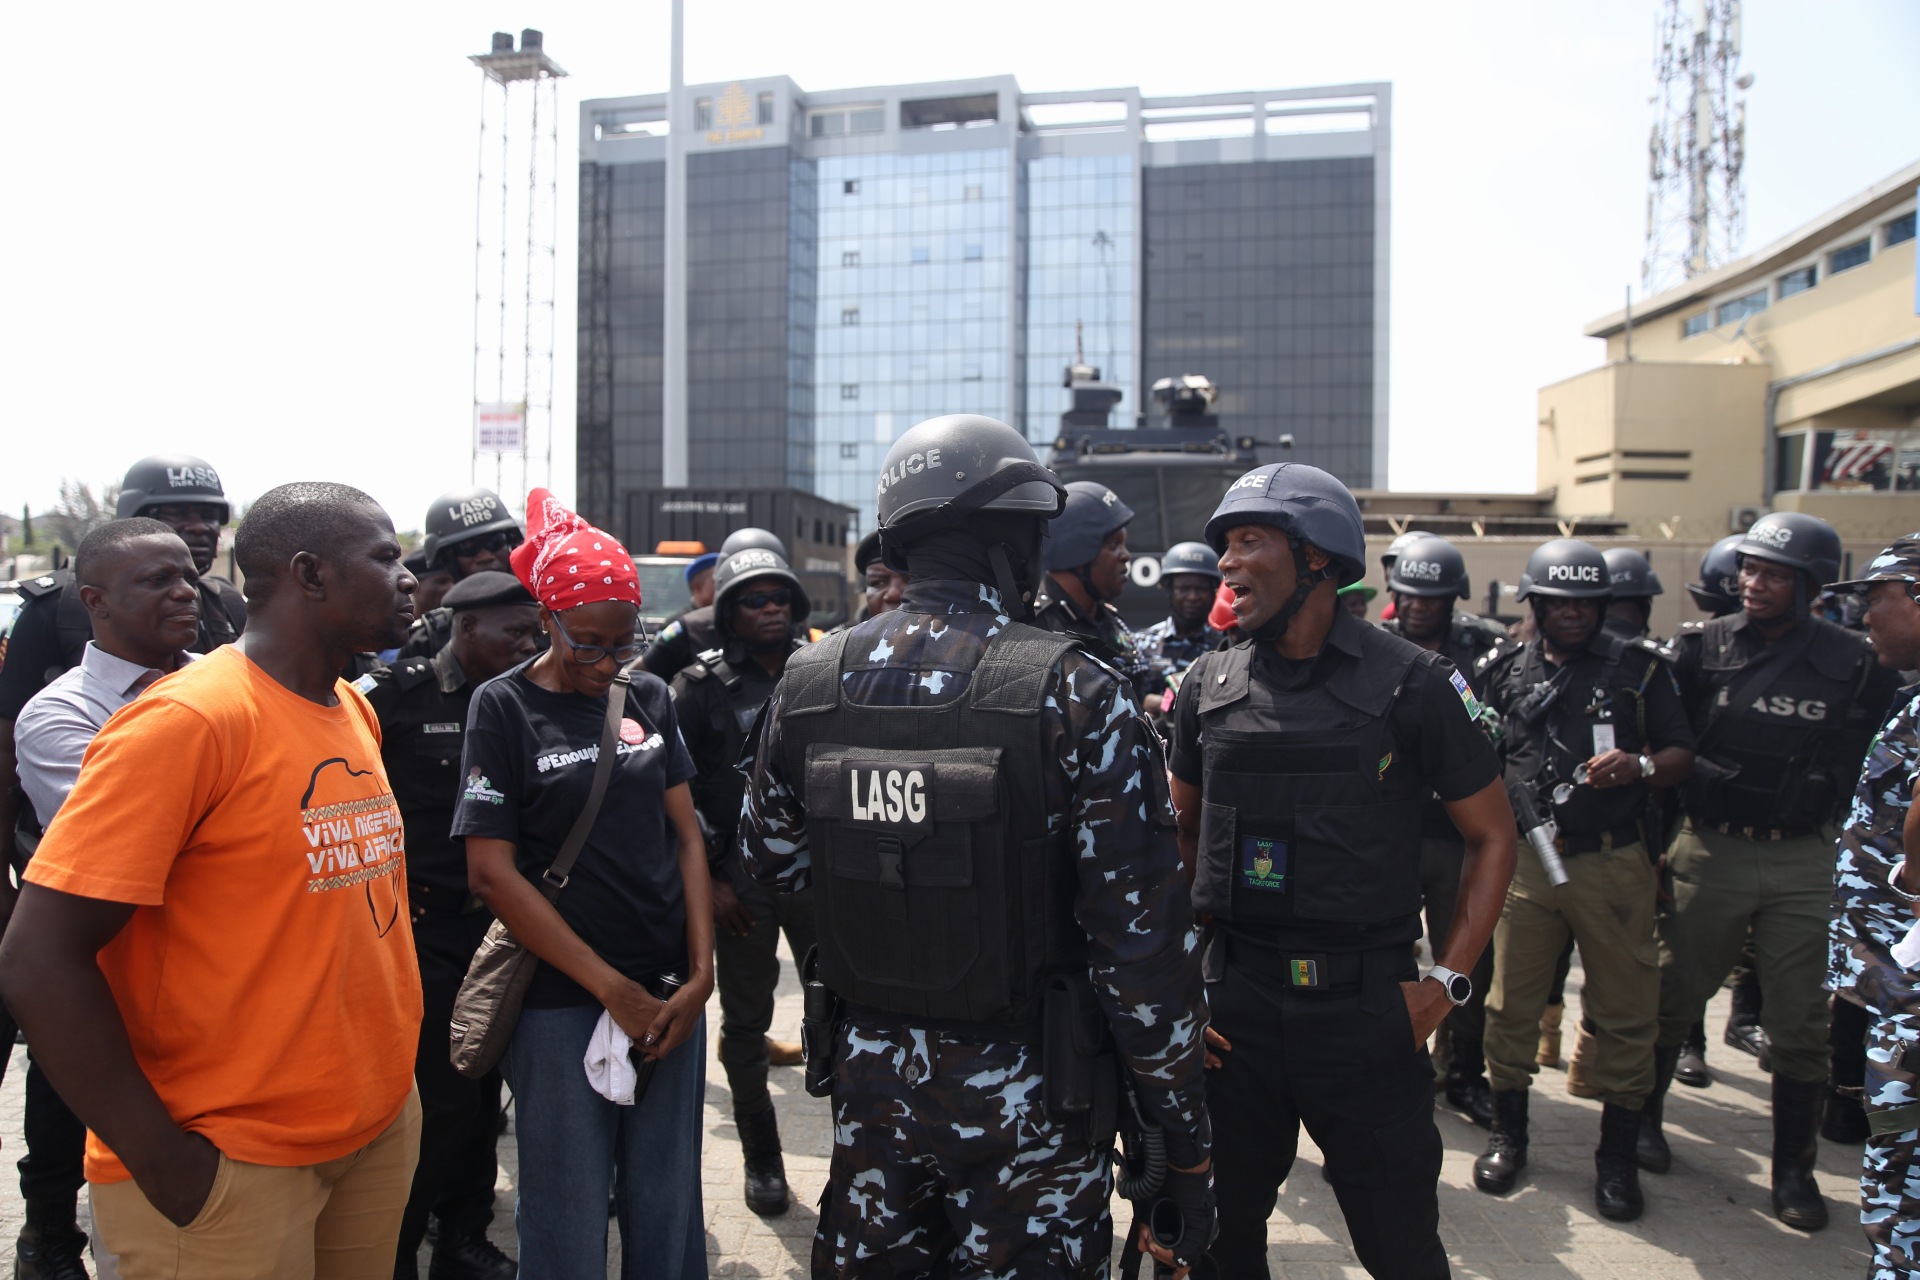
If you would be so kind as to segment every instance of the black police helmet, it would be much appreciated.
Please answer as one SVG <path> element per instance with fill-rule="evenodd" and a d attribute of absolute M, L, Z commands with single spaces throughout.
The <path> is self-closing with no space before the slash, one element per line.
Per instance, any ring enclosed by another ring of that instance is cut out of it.
<path fill-rule="evenodd" d="M 1126 526 L 1134 517 L 1132 509 L 1105 485 L 1090 481 L 1077 481 L 1068 484 L 1065 508 L 1051 527 L 1046 553 L 1046 567 L 1050 570 L 1069 570 L 1090 564 L 1098 555 L 1105 540 L 1117 530 Z"/>
<path fill-rule="evenodd" d="M 1016 429 L 982 415 L 952 414 L 923 421 L 902 434 L 887 453 L 877 488 L 878 519 L 881 530 L 897 531 L 908 540 L 921 525 L 919 519 L 941 512 L 959 520 L 977 510 L 1030 514 L 1049 521 L 1062 512 L 1067 492 L 1053 473 L 1040 466 L 1030 443 Z"/>
<path fill-rule="evenodd" d="M 205 461 L 191 454 L 151 455 L 135 463 L 124 475 L 116 504 L 115 515 L 118 520 L 136 516 L 151 508 L 177 502 L 213 505 L 219 509 L 219 521 L 224 524 L 230 519 L 230 506 L 217 472 Z"/>
<path fill-rule="evenodd" d="M 1612 597 L 1619 599 L 1647 599 L 1664 593 L 1662 585 L 1647 556 L 1638 550 L 1624 547 L 1614 547 L 1602 553 L 1608 569 Z"/>
<path fill-rule="evenodd" d="M 1842 559 L 1842 541 L 1831 525 L 1817 517 L 1798 512 L 1771 512 L 1756 520 L 1734 548 L 1736 556 L 1762 559 L 1800 571 L 1811 576 L 1814 591 L 1839 577 Z"/>
<path fill-rule="evenodd" d="M 1686 584 L 1686 590 L 1700 607 L 1719 617 L 1740 610 L 1737 548 L 1744 536 L 1736 533 L 1719 540 L 1705 554 L 1699 568 L 1699 582 Z"/>
<path fill-rule="evenodd" d="M 1203 542 L 1189 541 L 1176 544 L 1161 555 L 1161 576 L 1162 582 L 1175 575 L 1202 575 L 1218 583 L 1223 576 L 1218 567 L 1218 555 Z"/>
<path fill-rule="evenodd" d="M 1556 539 L 1541 545 L 1530 556 L 1516 588 L 1516 599 L 1524 600 L 1532 596 L 1580 599 L 1607 599 L 1612 593 L 1608 566 L 1601 552 L 1585 541 L 1574 539 Z"/>
<path fill-rule="evenodd" d="M 484 487 L 473 486 L 445 492 L 433 501 L 426 516 L 423 549 L 430 567 L 449 565 L 448 555 L 458 544 L 497 532 L 510 532 L 516 540 L 524 540 L 524 532 L 518 520 L 497 493 Z"/>
<path fill-rule="evenodd" d="M 722 556 L 714 570 L 715 593 L 714 618 L 717 626 L 726 631 L 735 595 L 756 580 L 775 579 L 793 591 L 792 618 L 796 624 L 803 622 L 811 613 L 811 601 L 799 579 L 790 568 L 784 556 L 766 548 L 750 546 Z"/>
<path fill-rule="evenodd" d="M 1463 555 L 1452 542 L 1436 535 L 1417 535 L 1409 539 L 1396 539 L 1395 559 L 1387 581 L 1388 591 L 1417 597 L 1469 599 L 1471 594 L 1470 578 Z"/>
<path fill-rule="evenodd" d="M 719 548 L 719 554 L 723 559 L 735 552 L 755 548 L 771 551 L 783 560 L 788 559 L 788 552 L 782 540 L 770 531 L 756 527 L 743 527 L 730 533 Z"/>
<path fill-rule="evenodd" d="M 1397 558 L 1406 546 L 1419 539 L 1439 536 L 1423 530 L 1409 530 L 1394 538 L 1381 557 L 1381 563 L 1384 571 L 1390 574 Z"/>
<path fill-rule="evenodd" d="M 1345 586 L 1364 577 L 1366 552 L 1363 520 L 1353 494 L 1333 475 L 1307 464 L 1288 462 L 1261 466 L 1239 477 L 1228 489 L 1203 531 L 1206 542 L 1218 553 L 1224 553 L 1228 531 L 1243 524 L 1269 525 L 1328 554 L 1337 564 L 1336 586 Z"/>
<path fill-rule="evenodd" d="M 853 560 L 856 573 L 863 576 L 871 565 L 880 558 L 880 548 L 879 533 L 877 529 L 861 539 L 854 552 Z"/>

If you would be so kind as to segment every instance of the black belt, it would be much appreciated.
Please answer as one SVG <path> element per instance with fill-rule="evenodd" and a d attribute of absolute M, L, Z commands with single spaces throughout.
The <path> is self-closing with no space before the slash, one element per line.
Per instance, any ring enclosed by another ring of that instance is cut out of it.
<path fill-rule="evenodd" d="M 1354 952 L 1312 952 L 1280 947 L 1270 947 L 1222 931 L 1217 935 L 1215 945 L 1224 946 L 1230 958 L 1243 965 L 1262 968 L 1282 976 L 1287 987 L 1305 990 L 1361 986 L 1370 967 L 1395 966 L 1403 968 L 1412 964 L 1412 949 L 1405 945 Z"/>
<path fill-rule="evenodd" d="M 1629 824 L 1610 831 L 1589 836 L 1575 835 L 1562 835 L 1555 840 L 1557 850 L 1564 855 L 1572 855 L 1594 852 L 1609 852 L 1616 848 L 1639 843 L 1645 838 L 1636 824 Z"/>
<path fill-rule="evenodd" d="M 440 887 L 409 878 L 407 883 L 410 903 L 417 915 L 452 918 L 474 914 L 488 909 L 481 899 L 470 892 L 462 893 L 447 887 Z"/>
<path fill-rule="evenodd" d="M 1701 824 L 1702 828 L 1721 834 L 1756 841 L 1769 842 L 1800 838 L 1818 834 L 1820 828 L 1809 825 L 1754 826 L 1724 822 Z"/>

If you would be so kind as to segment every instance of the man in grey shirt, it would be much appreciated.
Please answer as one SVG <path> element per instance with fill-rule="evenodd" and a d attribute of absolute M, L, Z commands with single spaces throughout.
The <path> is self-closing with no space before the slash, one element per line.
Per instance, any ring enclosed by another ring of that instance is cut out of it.
<path fill-rule="evenodd" d="M 50 824 L 77 780 L 87 747 L 113 713 L 196 655 L 186 651 L 199 635 L 197 576 L 188 546 L 168 524 L 140 516 L 104 524 L 83 538 L 74 559 L 75 576 L 94 631 L 80 664 L 59 677 L 26 703 L 14 726 L 19 777 L 33 812 L 22 816 L 14 844 L 15 871 L 22 871 L 40 832 Z M 28 1151 L 20 1162 L 21 1190 L 26 1202 L 26 1224 L 17 1244 L 15 1275 L 30 1280 L 76 1280 L 85 1276 L 81 1257 L 86 1241 L 76 1222 L 77 1194 L 82 1183 L 85 1130 L 30 1059 L 27 1076 L 24 1127 Z"/>

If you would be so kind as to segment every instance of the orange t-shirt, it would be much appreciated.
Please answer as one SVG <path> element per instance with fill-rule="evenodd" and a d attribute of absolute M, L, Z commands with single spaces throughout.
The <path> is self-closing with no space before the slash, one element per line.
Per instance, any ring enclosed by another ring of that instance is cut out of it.
<path fill-rule="evenodd" d="M 339 1158 L 369 1143 L 398 1116 L 410 1091 L 422 1005 L 406 900 L 401 819 L 382 764 L 377 717 L 346 682 L 336 684 L 337 707 L 326 708 L 293 694 L 230 645 L 162 680 L 112 718 L 87 750 L 79 779 L 28 867 L 28 881 L 74 895 L 138 905 L 128 924 L 97 958 L 127 1026 L 135 1058 L 175 1120 L 241 1162 L 300 1167 Z M 121 1182 L 130 1176 L 116 1156 L 89 1133 L 85 1172 L 91 1182 Z"/>

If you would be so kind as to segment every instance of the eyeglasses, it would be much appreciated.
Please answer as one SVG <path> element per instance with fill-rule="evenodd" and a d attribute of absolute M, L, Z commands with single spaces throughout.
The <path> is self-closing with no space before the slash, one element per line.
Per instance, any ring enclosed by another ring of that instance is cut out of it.
<path fill-rule="evenodd" d="M 485 537 L 468 540 L 456 544 L 451 548 L 456 555 L 469 558 L 482 553 L 497 553 L 517 547 L 521 541 L 519 537 L 504 531 L 497 531 Z"/>
<path fill-rule="evenodd" d="M 556 629 L 570 648 L 572 661 L 580 665 L 593 666 L 610 657 L 622 665 L 629 663 L 640 653 L 642 646 L 638 640 L 613 648 L 594 645 L 582 645 L 576 642 L 566 630 L 558 613 L 551 613 L 551 618 Z"/>
<path fill-rule="evenodd" d="M 750 593 L 739 597 L 737 604 L 750 610 L 759 610 L 770 606 L 784 607 L 791 604 L 793 596 L 790 589 L 782 588 L 776 590 Z"/>

